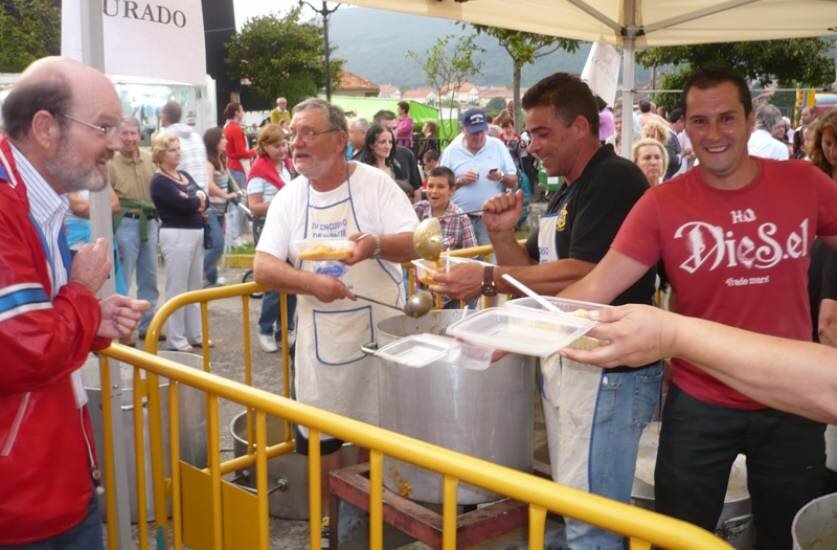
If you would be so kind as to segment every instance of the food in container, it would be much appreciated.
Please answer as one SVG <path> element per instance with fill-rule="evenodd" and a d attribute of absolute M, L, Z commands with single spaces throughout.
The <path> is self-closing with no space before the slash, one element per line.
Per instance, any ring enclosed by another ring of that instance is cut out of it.
<path fill-rule="evenodd" d="M 330 239 L 312 240 L 308 240 L 296 241 L 292 244 L 297 252 L 298 259 L 306 261 L 339 260 L 344 260 L 350 258 L 354 252 L 355 242 L 345 239 Z"/>
<path fill-rule="evenodd" d="M 433 276 L 439 272 L 446 272 L 452 270 L 457 266 L 468 264 L 476 264 L 486 266 L 490 264 L 472 258 L 446 257 L 442 256 L 438 261 L 432 261 L 424 259 L 413 260 L 412 263 L 415 267 L 418 280 L 422 283 L 429 286 L 435 283 Z"/>
<path fill-rule="evenodd" d="M 542 296 L 542 298 L 562 311 L 588 320 L 590 311 L 600 309 L 607 306 L 601 304 L 558 298 L 551 296 Z M 511 300 L 504 304 L 504 307 L 525 309 L 531 311 L 547 311 L 536 300 L 530 297 L 524 297 Z M 567 346 L 576 349 L 590 350 L 605 344 L 602 340 L 587 336 L 582 336 Z"/>

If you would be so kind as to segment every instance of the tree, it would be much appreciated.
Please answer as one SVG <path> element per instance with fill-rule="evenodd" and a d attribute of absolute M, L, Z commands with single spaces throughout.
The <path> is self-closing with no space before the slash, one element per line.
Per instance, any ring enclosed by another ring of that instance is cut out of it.
<path fill-rule="evenodd" d="M 226 44 L 228 75 L 235 80 L 246 80 L 255 92 L 270 101 L 279 96 L 285 96 L 291 106 L 306 98 L 316 95 L 325 83 L 323 28 L 311 22 L 300 23 L 300 7 L 295 7 L 283 19 L 273 15 L 250 18 L 239 33 L 234 34 Z M 340 71 L 344 61 L 332 57 L 330 64 L 333 85 L 338 84 Z"/>
<path fill-rule="evenodd" d="M 61 16 L 59 7 L 51 0 L 0 0 L 0 72 L 19 73 L 32 62 L 44 56 L 57 55 L 60 51 Z"/>
<path fill-rule="evenodd" d="M 834 77 L 834 61 L 826 55 L 831 47 L 830 42 L 815 38 L 803 38 L 766 41 L 691 45 L 648 49 L 638 53 L 637 59 L 640 64 L 649 67 L 669 64 L 679 66 L 674 75 L 664 77 L 663 86 L 668 89 L 682 88 L 682 84 L 692 67 L 699 67 L 709 64 L 726 64 L 749 80 L 765 85 L 775 80 L 782 86 L 818 87 L 830 84 Z M 666 105 L 680 102 L 679 94 L 657 94 L 656 103 Z"/>
<path fill-rule="evenodd" d="M 513 66 L 513 98 L 515 109 L 513 115 L 516 130 L 520 131 L 520 92 L 522 68 L 540 58 L 562 49 L 570 53 L 575 52 L 579 46 L 579 41 L 524 32 L 483 25 L 472 24 L 478 34 L 484 33 L 497 39 L 500 44 L 510 56 Z"/>
<path fill-rule="evenodd" d="M 485 108 L 486 113 L 490 116 L 494 117 L 506 108 L 506 100 L 501 97 L 493 97 L 487 104 Z"/>
<path fill-rule="evenodd" d="M 446 97 L 451 103 L 456 104 L 456 98 L 463 84 L 470 78 L 478 74 L 482 67 L 482 63 L 475 60 L 476 54 L 486 51 L 475 43 L 475 35 L 456 36 L 451 34 L 441 38 L 426 52 L 420 53 L 409 51 L 408 56 L 416 61 L 422 67 L 428 86 L 435 92 L 440 110 L 440 118 L 444 119 L 444 101 Z M 456 127 L 449 123 L 441 125 L 443 138 L 451 138 L 447 129 Z M 452 120 L 452 111 L 448 110 L 448 121 Z"/>

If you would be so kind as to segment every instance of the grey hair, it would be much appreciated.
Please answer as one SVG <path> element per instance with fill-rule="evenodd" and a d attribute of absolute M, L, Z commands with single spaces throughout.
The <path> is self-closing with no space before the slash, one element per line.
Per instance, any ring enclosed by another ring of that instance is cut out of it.
<path fill-rule="evenodd" d="M 368 119 L 361 117 L 353 117 L 348 120 L 348 126 L 351 127 L 356 126 L 363 129 L 364 132 L 368 131 L 369 125 Z"/>
<path fill-rule="evenodd" d="M 319 98 L 308 98 L 295 106 L 292 110 L 293 114 L 312 109 L 319 110 L 325 113 L 327 118 L 330 129 L 348 132 L 348 129 L 345 115 L 343 111 L 339 106 L 333 105 Z"/>
<path fill-rule="evenodd" d="M 765 104 L 756 111 L 756 128 L 771 131 L 782 119 L 782 113 L 777 107 L 771 104 Z"/>

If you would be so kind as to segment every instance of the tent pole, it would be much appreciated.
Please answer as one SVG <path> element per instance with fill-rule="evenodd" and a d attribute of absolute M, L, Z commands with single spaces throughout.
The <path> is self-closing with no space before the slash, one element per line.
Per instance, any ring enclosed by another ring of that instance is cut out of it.
<path fill-rule="evenodd" d="M 621 148 L 621 155 L 626 158 L 630 158 L 633 136 L 633 114 L 635 71 L 635 35 L 630 29 L 624 39 L 623 48 L 622 107 Z"/>

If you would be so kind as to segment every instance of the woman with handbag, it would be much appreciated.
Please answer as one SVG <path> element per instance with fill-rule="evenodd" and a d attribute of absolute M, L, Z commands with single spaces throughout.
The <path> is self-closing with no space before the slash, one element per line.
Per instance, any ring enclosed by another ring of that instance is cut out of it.
<path fill-rule="evenodd" d="M 150 183 L 151 196 L 161 221 L 159 242 L 165 265 L 165 296 L 167 300 L 185 292 L 201 288 L 204 240 L 204 212 L 208 206 L 207 196 L 188 173 L 176 169 L 181 160 L 180 141 L 174 134 L 164 132 L 155 136 L 152 142 L 152 158 L 158 169 Z M 173 312 L 166 324 L 167 345 L 172 350 L 190 352 L 202 341 L 200 311 L 196 304 L 190 304 Z"/>

